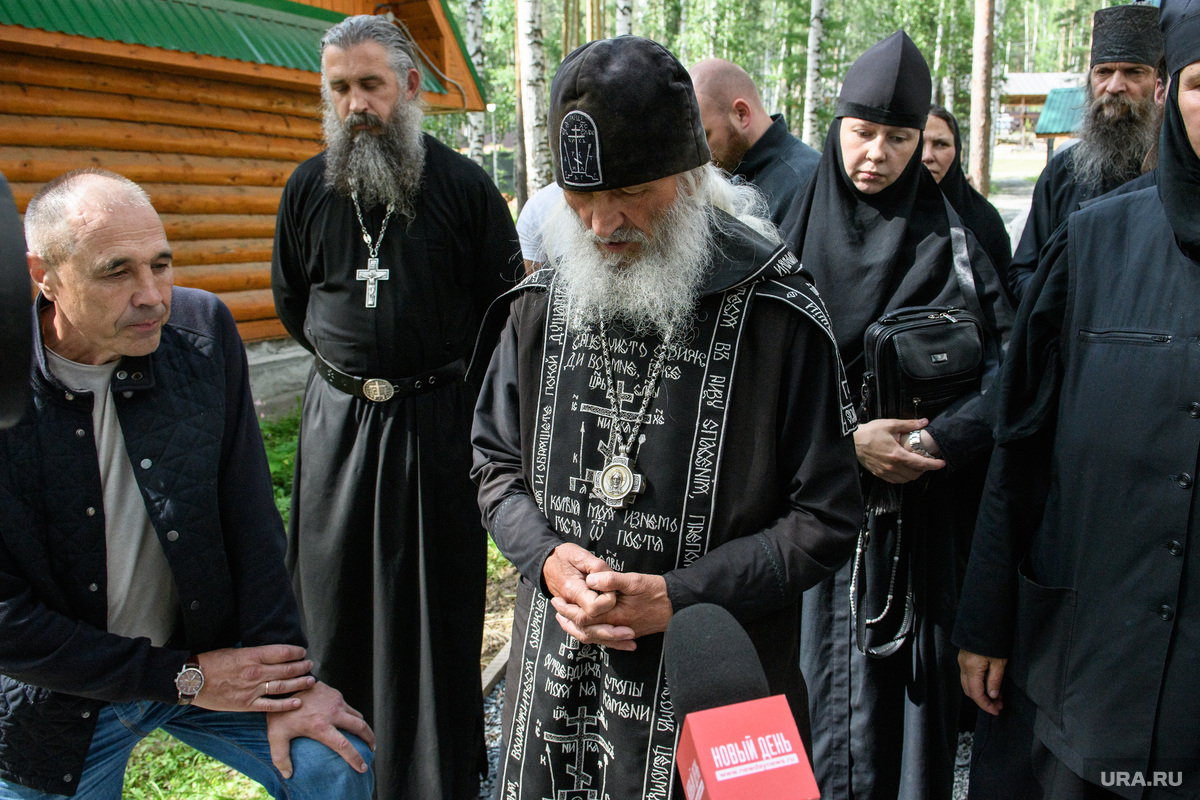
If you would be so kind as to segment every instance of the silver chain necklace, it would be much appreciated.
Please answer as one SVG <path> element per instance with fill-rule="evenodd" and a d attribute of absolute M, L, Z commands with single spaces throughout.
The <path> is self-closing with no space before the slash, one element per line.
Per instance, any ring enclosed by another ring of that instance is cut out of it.
<path fill-rule="evenodd" d="M 644 491 L 646 483 L 643 475 L 633 471 L 636 454 L 630 455 L 646 416 L 648 409 L 665 365 L 667 349 L 666 344 L 667 337 L 656 347 L 655 354 L 643 392 L 642 405 L 632 421 L 627 421 L 622 417 L 621 404 L 613 374 L 605 324 L 601 322 L 599 327 L 606 382 L 606 395 L 613 410 L 611 446 L 603 467 L 593 478 L 593 495 L 611 507 L 624 508 L 629 506 L 637 495 Z"/>
<path fill-rule="evenodd" d="M 391 270 L 379 269 L 379 262 L 378 253 L 386 232 L 387 226 L 395 208 L 394 203 L 389 203 L 386 212 L 379 234 L 378 241 L 374 241 L 366 228 L 359 205 L 355 191 L 352 198 L 364 242 L 368 245 L 369 255 L 367 269 L 359 269 L 356 273 L 356 280 L 366 281 L 366 293 L 365 308 L 376 308 L 377 302 L 378 282 L 388 280 Z"/>

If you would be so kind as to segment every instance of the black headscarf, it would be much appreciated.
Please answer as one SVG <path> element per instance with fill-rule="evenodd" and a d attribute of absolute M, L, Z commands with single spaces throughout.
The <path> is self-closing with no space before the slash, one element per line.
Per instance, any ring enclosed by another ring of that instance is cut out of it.
<path fill-rule="evenodd" d="M 1169 223 L 1182 250 L 1193 260 L 1200 262 L 1200 158 L 1191 145 L 1179 107 L 1179 79 L 1182 68 L 1200 59 L 1200 3 L 1195 0 L 1167 0 L 1162 6 L 1161 19 L 1167 50 L 1167 62 L 1172 69 L 1170 89 L 1160 135 L 1158 164 L 1156 179 L 1159 194 Z"/>
<path fill-rule="evenodd" d="M 955 153 L 953 161 L 938 185 L 967 228 L 973 232 L 998 273 L 1002 281 L 1007 285 L 1007 270 L 1012 256 L 1011 241 L 1001 216 L 985 197 L 971 186 L 963 172 L 961 160 L 962 146 L 958 124 L 948 123 L 953 133 Z"/>
<path fill-rule="evenodd" d="M 951 226 L 963 224 L 948 206 L 937 184 L 921 162 L 921 140 L 901 175 L 882 191 L 869 195 L 858 192 L 844 169 L 840 141 L 841 116 L 830 127 L 821 161 L 803 200 L 780 226 L 788 244 L 810 272 L 828 310 L 852 390 L 858 391 L 863 373 L 863 336 L 867 326 L 887 311 L 906 306 L 933 305 L 968 307 L 954 274 Z M 908 36 L 901 31 L 865 53 L 848 72 L 841 97 L 874 98 L 877 118 L 886 112 L 888 118 L 919 119 L 922 128 L 930 105 L 928 91 L 912 92 L 904 87 L 931 85 L 925 59 L 908 57 L 874 65 L 883 72 L 855 69 L 866 58 L 876 63 L 876 49 L 887 43 L 890 52 L 897 52 L 896 37 L 907 40 L 902 52 L 910 52 Z M 977 247 L 971 253 L 984 315 L 994 317 L 993 302 L 1002 292 L 998 276 Z M 984 327 L 1000 336 L 1006 334 L 1009 320 L 983 319 Z M 880 86 L 894 88 L 885 98 Z"/>

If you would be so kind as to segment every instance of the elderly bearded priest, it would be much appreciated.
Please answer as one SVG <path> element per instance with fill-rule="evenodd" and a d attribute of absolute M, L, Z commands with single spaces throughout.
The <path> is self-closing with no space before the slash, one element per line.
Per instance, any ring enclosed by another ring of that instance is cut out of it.
<path fill-rule="evenodd" d="M 670 53 L 653 41 L 629 36 L 586 44 L 562 62 L 551 89 L 551 129 L 557 134 L 556 173 L 566 198 L 545 228 L 552 263 L 515 289 L 508 323 L 484 381 L 473 433 L 481 510 L 501 550 L 522 572 L 507 687 L 501 793 L 560 798 L 585 789 L 616 798 L 664 798 L 670 793 L 676 730 L 662 667 L 662 633 L 674 611 L 699 602 L 719 603 L 740 619 L 758 646 L 772 689 L 798 701 L 798 596 L 847 561 L 862 510 L 852 438 L 855 417 L 823 305 L 793 256 L 781 246 L 760 205 L 752 216 L 753 188 L 731 186 L 709 162 L 710 155 L 688 73 Z"/>

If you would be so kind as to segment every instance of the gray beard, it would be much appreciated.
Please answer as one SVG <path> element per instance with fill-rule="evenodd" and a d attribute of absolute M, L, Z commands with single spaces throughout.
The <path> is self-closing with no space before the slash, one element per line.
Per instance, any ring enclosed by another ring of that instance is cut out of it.
<path fill-rule="evenodd" d="M 1160 113 L 1151 95 L 1137 102 L 1121 96 L 1096 99 L 1090 96 L 1083 124 L 1079 132 L 1080 142 L 1071 149 L 1075 175 L 1080 184 L 1097 188 L 1106 183 L 1121 183 L 1139 176 L 1144 158 L 1158 140 Z M 1110 118 L 1102 109 L 1106 103 L 1124 109 L 1124 112 Z"/>
<path fill-rule="evenodd" d="M 600 323 L 619 323 L 635 336 L 659 335 L 667 344 L 678 343 L 690 336 L 699 293 L 710 266 L 713 236 L 710 205 L 681 192 L 671 208 L 655 221 L 649 236 L 635 229 L 622 228 L 605 239 L 596 236 L 563 201 L 544 227 L 544 244 L 555 269 L 557 285 L 570 303 L 570 328 L 578 333 Z M 596 244 L 605 241 L 641 241 L 637 256 L 615 255 L 603 252 Z"/>
<path fill-rule="evenodd" d="M 421 129 L 423 114 L 417 103 L 398 101 L 386 123 L 371 113 L 348 114 L 345 121 L 339 120 L 332 104 L 326 100 L 323 104 L 323 130 L 326 143 L 325 181 L 328 186 L 343 196 L 356 196 L 363 209 L 375 206 L 393 204 L 397 213 L 410 219 L 414 217 L 414 201 L 421 182 L 425 158 L 425 145 Z M 353 126 L 362 124 L 382 126 L 382 131 L 378 136 L 366 131 L 354 132 Z"/>

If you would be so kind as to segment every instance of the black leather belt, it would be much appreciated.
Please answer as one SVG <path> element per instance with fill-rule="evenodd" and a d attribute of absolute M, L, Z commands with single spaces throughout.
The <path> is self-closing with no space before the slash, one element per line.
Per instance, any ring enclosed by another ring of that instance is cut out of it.
<path fill-rule="evenodd" d="M 315 361 L 318 374 L 334 388 L 356 397 L 376 402 L 384 402 L 396 397 L 405 398 L 421 394 L 462 379 L 466 372 L 466 360 L 460 359 L 430 371 L 406 378 L 394 380 L 382 378 L 362 378 L 345 373 L 325 361 L 319 354 L 315 354 Z"/>

